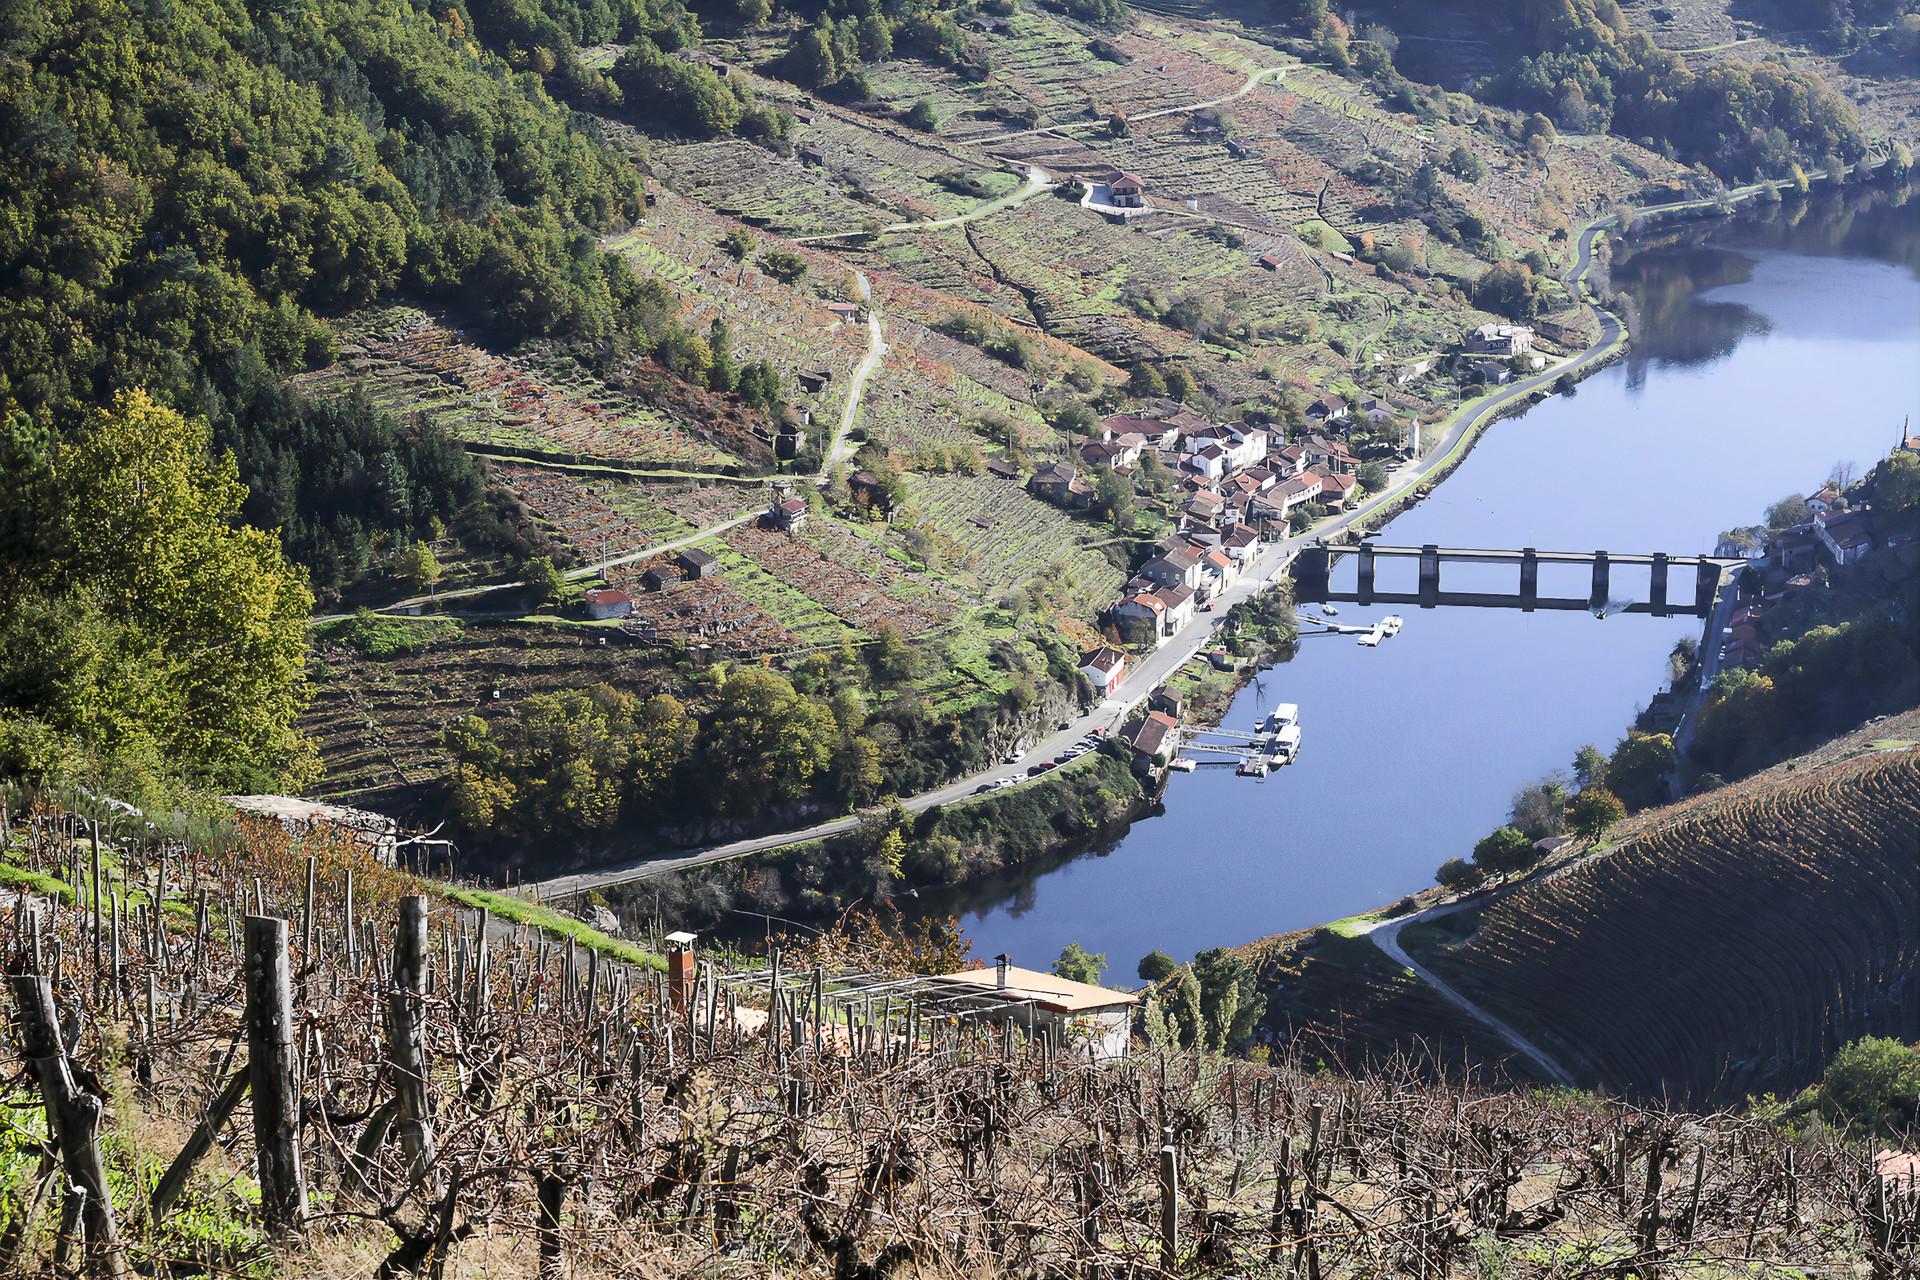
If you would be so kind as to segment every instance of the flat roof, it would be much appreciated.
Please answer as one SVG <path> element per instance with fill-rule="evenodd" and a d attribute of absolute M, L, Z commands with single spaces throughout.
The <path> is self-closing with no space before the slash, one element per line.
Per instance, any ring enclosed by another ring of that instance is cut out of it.
<path fill-rule="evenodd" d="M 943 980 L 964 984 L 1015 1000 L 1030 1000 L 1046 1011 L 1067 1014 L 1128 1007 L 1138 1003 L 1138 997 L 1132 994 L 1072 980 L 1050 973 L 1013 966 L 1007 968 L 1007 987 L 999 988 L 997 967 L 990 966 L 946 975 Z"/>

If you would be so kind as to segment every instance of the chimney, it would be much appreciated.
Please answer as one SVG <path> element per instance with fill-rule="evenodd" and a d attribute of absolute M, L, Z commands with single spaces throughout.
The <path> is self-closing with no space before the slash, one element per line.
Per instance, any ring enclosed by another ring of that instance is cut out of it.
<path fill-rule="evenodd" d="M 669 999 L 675 1009 L 684 1012 L 692 999 L 695 983 L 694 933 L 680 931 L 667 934 L 664 940 L 667 948 L 667 978 Z"/>
<path fill-rule="evenodd" d="M 1011 956 L 1003 953 L 995 957 L 996 961 L 996 988 L 1003 991 L 1008 987 L 1011 962 Z"/>

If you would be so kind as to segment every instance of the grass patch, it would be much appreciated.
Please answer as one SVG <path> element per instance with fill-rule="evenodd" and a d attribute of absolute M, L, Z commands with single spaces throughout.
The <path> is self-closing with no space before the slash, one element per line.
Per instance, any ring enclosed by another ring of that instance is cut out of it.
<path fill-rule="evenodd" d="M 372 658 L 387 658 L 415 653 L 439 643 L 459 639 L 463 629 L 457 620 L 441 617 L 403 617 L 373 613 L 364 609 L 351 617 L 324 624 L 315 631 L 319 640 L 343 645 Z"/>
<path fill-rule="evenodd" d="M 552 908 L 514 895 L 488 890 L 449 888 L 447 892 L 450 898 L 470 907 L 487 909 L 494 916 L 572 939 L 610 959 L 633 965 L 664 970 L 665 963 L 663 958 L 634 944 L 612 937 Z"/>

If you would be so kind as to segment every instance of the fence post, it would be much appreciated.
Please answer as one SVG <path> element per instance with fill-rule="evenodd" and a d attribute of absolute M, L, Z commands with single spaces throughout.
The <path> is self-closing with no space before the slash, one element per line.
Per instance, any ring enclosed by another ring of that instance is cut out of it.
<path fill-rule="evenodd" d="M 1175 1147 L 1169 1143 L 1160 1149 L 1159 1160 L 1160 1195 L 1160 1255 L 1161 1269 L 1169 1275 L 1176 1274 L 1178 1255 L 1178 1155 Z"/>
<path fill-rule="evenodd" d="M 67 1182 L 67 1213 L 63 1220 L 63 1237 L 70 1237 L 74 1225 L 83 1225 L 89 1251 L 98 1259 L 103 1272 L 117 1280 L 130 1274 L 119 1237 L 99 1143 L 103 1106 L 99 1098 L 78 1088 L 62 1039 L 50 980 L 37 974 L 19 974 L 12 978 L 24 1058 L 42 1094 L 50 1135 L 58 1146 Z"/>
<path fill-rule="evenodd" d="M 435 1167 L 436 1152 L 427 1093 L 424 1041 L 427 947 L 427 898 L 413 894 L 401 899 L 392 970 L 392 985 L 388 999 L 388 1051 L 393 1071 L 400 1121 L 398 1132 L 408 1163 L 408 1181 L 425 1181 L 434 1196 L 441 1194 Z"/>
<path fill-rule="evenodd" d="M 250 915 L 245 920 L 246 980 L 246 1020 L 249 1056 L 248 1074 L 253 1104 L 254 1127 L 263 1216 L 270 1232 L 303 1231 L 307 1202 L 299 1131 L 300 1117 L 294 1067 L 295 1050 L 288 952 L 288 923 L 283 919 Z"/>

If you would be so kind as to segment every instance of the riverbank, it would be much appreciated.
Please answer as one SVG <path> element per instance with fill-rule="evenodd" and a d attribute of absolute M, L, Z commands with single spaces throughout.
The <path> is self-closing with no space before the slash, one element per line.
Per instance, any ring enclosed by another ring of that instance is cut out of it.
<path fill-rule="evenodd" d="M 1135 826 L 1114 847 L 970 904 L 962 920 L 982 954 L 1049 955 L 1070 939 L 1126 962 L 1155 948 L 1177 954 L 1342 917 L 1429 883 L 1435 866 L 1502 823 L 1514 793 L 1591 742 L 1610 744 L 1629 724 L 1677 639 L 1699 639 L 1699 620 L 1443 609 L 1413 614 L 1402 637 L 1373 650 L 1331 637 L 1303 637 L 1296 657 L 1239 694 L 1228 723 L 1253 722 L 1280 700 L 1301 706 L 1306 739 L 1300 761 L 1259 784 L 1208 769 L 1170 779 L 1161 816 Z M 1919 220 L 1898 195 L 1872 188 L 1867 197 L 1749 206 L 1769 249 L 1750 263 L 1729 252 L 1688 248 L 1726 229 L 1672 227 L 1632 255 L 1616 246 L 1614 276 L 1623 296 L 1658 300 L 1574 396 L 1552 396 L 1500 430 L 1450 444 L 1448 480 L 1395 507 L 1394 541 L 1462 546 L 1609 547 L 1680 554 L 1711 550 L 1721 530 L 1751 521 L 1754 510 L 1790 487 L 1815 487 L 1838 455 L 1869 465 L 1890 443 L 1869 421 L 1897 422 L 1912 379 L 1900 373 L 1914 311 L 1909 234 Z M 1508 576 L 1487 568 L 1486 591 L 1510 591 Z M 1646 588 L 1616 571 L 1621 592 Z M 1478 569 L 1463 569 L 1462 589 L 1474 588 Z M 1152 901 L 1150 914 L 1123 905 Z"/>

